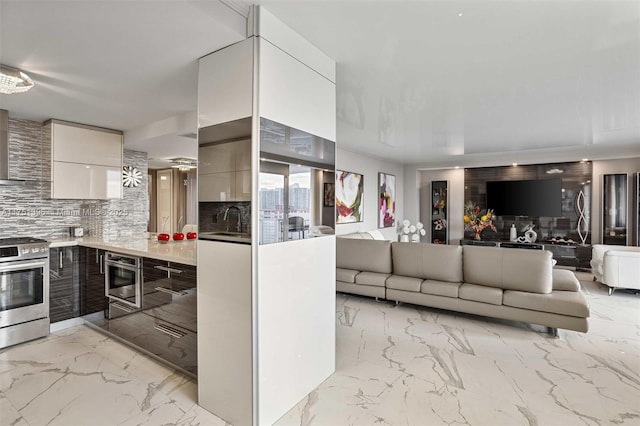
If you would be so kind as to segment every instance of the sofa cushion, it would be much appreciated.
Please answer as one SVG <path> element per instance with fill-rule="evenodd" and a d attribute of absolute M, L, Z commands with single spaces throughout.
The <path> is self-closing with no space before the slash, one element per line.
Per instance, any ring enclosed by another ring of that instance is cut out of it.
<path fill-rule="evenodd" d="M 498 288 L 484 286 L 466 283 L 463 283 L 458 290 L 459 298 L 467 300 L 474 301 L 496 305 L 501 305 L 503 302 L 503 290 Z"/>
<path fill-rule="evenodd" d="M 458 282 L 462 282 L 462 247 L 458 246 L 449 245 L 414 243 L 400 243 L 392 242 L 393 273 L 399 275 L 441 281 Z"/>
<path fill-rule="evenodd" d="M 423 280 L 420 278 L 400 276 L 398 275 L 391 275 L 386 281 L 386 287 L 392 289 L 417 292 L 420 292 L 421 286 Z"/>
<path fill-rule="evenodd" d="M 463 247 L 463 260 L 464 282 L 511 290 L 524 291 L 535 293 L 550 293 L 552 289 L 552 255 L 549 251 L 506 248 L 485 247 L 468 245 Z"/>
<path fill-rule="evenodd" d="M 552 269 L 553 290 L 568 291 L 580 291 L 580 284 L 578 280 L 572 271 L 567 270 L 563 269 Z"/>
<path fill-rule="evenodd" d="M 390 274 L 392 272 L 391 255 L 391 242 L 387 241 L 371 240 L 364 240 L 345 238 L 336 238 L 336 266 L 340 268 L 371 272 L 386 273 Z"/>
<path fill-rule="evenodd" d="M 384 274 L 364 271 L 360 273 L 355 277 L 355 283 L 358 284 L 376 286 L 384 287 L 386 281 L 390 274 Z"/>
<path fill-rule="evenodd" d="M 336 280 L 348 283 L 355 283 L 355 279 L 356 277 L 360 272 L 360 271 L 341 268 L 336 268 Z"/>
<path fill-rule="evenodd" d="M 456 298 L 458 297 L 458 290 L 460 286 L 460 283 L 456 283 L 443 281 L 431 280 L 424 280 L 422 284 L 420 289 L 421 293 Z"/>
<path fill-rule="evenodd" d="M 584 318 L 589 317 L 589 306 L 582 292 L 578 291 L 557 291 L 547 294 L 539 294 L 526 292 L 507 290 L 503 296 L 503 304 L 508 306 L 558 314 Z"/>

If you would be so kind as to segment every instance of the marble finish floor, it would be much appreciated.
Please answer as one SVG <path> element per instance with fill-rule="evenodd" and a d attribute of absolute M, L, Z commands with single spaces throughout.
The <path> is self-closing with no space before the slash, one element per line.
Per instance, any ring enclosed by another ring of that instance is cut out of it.
<path fill-rule="evenodd" d="M 396 305 L 367 298 L 337 294 L 337 371 L 279 420 L 278 425 L 595 425 L 640 425 L 640 296 L 619 290 L 609 297 L 605 287 L 592 282 L 589 274 L 577 273 L 591 307 L 590 331 L 586 334 L 561 330 L 559 339 L 552 338 L 540 327 L 483 318 L 403 304 Z M 0 351 L 0 425 L 225 425 L 223 421 L 196 405 L 196 384 L 180 374 L 84 326 L 79 326 L 53 333 L 50 337 Z"/>
<path fill-rule="evenodd" d="M 590 274 L 577 272 L 591 307 L 590 330 L 587 334 L 561 330 L 559 339 L 552 338 L 539 327 L 402 304 L 398 306 L 355 296 L 339 295 L 337 305 L 337 371 L 281 419 L 279 425 L 619 425 L 640 425 L 640 296 L 618 290 L 610 297 L 603 285 L 593 282 Z"/>

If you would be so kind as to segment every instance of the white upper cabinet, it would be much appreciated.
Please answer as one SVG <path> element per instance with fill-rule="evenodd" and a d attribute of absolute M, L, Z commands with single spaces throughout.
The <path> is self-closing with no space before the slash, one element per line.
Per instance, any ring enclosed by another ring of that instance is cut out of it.
<path fill-rule="evenodd" d="M 115 167 L 120 167 L 122 163 L 122 134 L 118 132 L 111 132 L 107 130 L 96 130 L 88 128 L 74 126 L 52 122 L 52 138 L 53 142 L 52 149 L 53 161 L 58 161 L 71 162 L 85 164 L 96 164 Z"/>
<path fill-rule="evenodd" d="M 235 170 L 235 153 L 233 144 L 220 144 L 216 145 L 201 146 L 198 153 L 198 170 L 200 174 L 228 172 Z"/>
<path fill-rule="evenodd" d="M 235 171 L 244 171 L 251 170 L 251 139 L 242 141 L 238 141 L 234 143 L 235 162 Z"/>
<path fill-rule="evenodd" d="M 122 178 L 123 140 L 121 132 L 52 120 L 45 124 L 46 134 L 50 134 L 52 163 L 51 161 L 52 198 L 63 199 L 115 199 L 122 198 Z"/>
<path fill-rule="evenodd" d="M 207 55 L 199 60 L 198 87 L 198 127 L 200 128 L 228 122 L 235 120 L 252 116 L 253 108 L 253 39 L 247 39 Z"/>
<path fill-rule="evenodd" d="M 114 167 L 73 163 L 55 162 L 53 173 L 52 198 L 71 199 L 112 199 L 121 197 L 121 187 L 122 171 L 121 167 Z"/>
<path fill-rule="evenodd" d="M 199 189 L 199 201 L 251 201 L 251 140 L 238 141 L 208 145 L 199 147 L 198 185 Z"/>

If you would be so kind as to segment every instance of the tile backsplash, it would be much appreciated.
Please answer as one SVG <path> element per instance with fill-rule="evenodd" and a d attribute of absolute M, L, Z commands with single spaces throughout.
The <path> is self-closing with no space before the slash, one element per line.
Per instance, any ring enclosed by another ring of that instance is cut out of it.
<path fill-rule="evenodd" d="M 226 231 L 237 231 L 237 214 L 227 214 L 227 219 L 224 220 L 225 212 L 231 212 L 228 208 L 237 207 L 240 213 L 240 232 L 251 233 L 251 202 L 200 202 L 198 215 L 199 232 Z"/>
<path fill-rule="evenodd" d="M 125 150 L 123 164 L 137 167 L 144 177 L 140 186 L 133 188 L 123 188 L 123 198 L 116 200 L 68 200 L 50 199 L 51 183 L 46 180 L 50 166 L 50 145 L 42 130 L 42 124 L 34 121 L 13 119 L 9 118 L 10 174 L 12 178 L 27 179 L 27 183 L 0 185 L 0 238 L 19 236 L 48 237 L 59 237 L 68 236 L 70 226 L 82 226 L 86 235 L 104 237 L 114 237 L 131 235 L 146 232 L 149 214 L 148 207 L 147 174 L 148 165 L 147 154 L 143 152 Z"/>

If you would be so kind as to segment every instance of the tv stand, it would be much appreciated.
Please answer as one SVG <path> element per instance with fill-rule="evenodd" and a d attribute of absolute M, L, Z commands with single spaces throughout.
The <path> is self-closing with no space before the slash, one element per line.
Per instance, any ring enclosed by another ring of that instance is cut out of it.
<path fill-rule="evenodd" d="M 461 240 L 459 244 L 464 245 L 487 246 L 495 247 L 525 249 L 544 250 L 545 248 L 544 244 L 532 243 L 521 243 L 509 241 L 505 241 L 465 240 Z"/>
<path fill-rule="evenodd" d="M 508 241 L 510 242 L 500 242 L 500 247 L 507 248 L 531 249 L 540 250 L 544 250 L 545 248 L 546 247 L 542 244 L 534 243 L 522 243 L 514 242 Z"/>
<path fill-rule="evenodd" d="M 509 241 L 475 240 L 470 240 L 460 240 L 460 245 L 488 246 L 492 247 L 513 248 L 523 249 L 546 250 L 551 252 L 558 265 L 563 266 L 571 267 L 577 270 L 589 270 L 591 257 L 591 245 L 565 245 L 532 243 L 521 243 Z"/>

